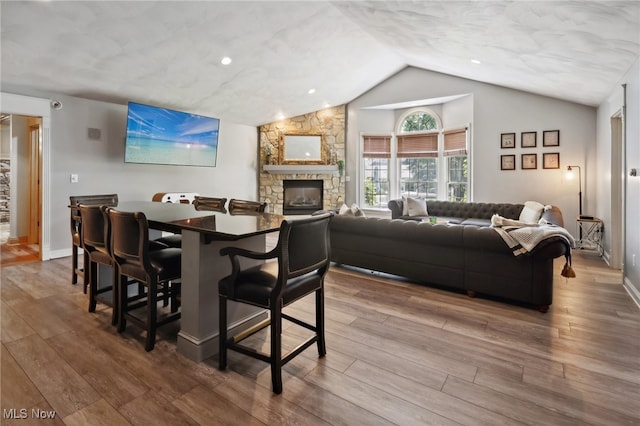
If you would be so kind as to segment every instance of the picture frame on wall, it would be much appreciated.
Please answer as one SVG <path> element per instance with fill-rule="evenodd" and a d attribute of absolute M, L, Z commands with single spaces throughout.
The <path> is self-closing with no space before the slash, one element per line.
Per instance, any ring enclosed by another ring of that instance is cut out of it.
<path fill-rule="evenodd" d="M 521 157 L 521 167 L 524 171 L 525 170 L 537 169 L 537 154 L 522 154 Z"/>
<path fill-rule="evenodd" d="M 543 169 L 559 169 L 560 167 L 560 163 L 559 159 L 560 154 L 557 152 L 553 153 L 544 153 L 543 156 Z"/>
<path fill-rule="evenodd" d="M 506 148 L 515 148 L 516 146 L 516 134 L 514 133 L 502 133 L 501 136 L 501 148 L 505 149 Z"/>
<path fill-rule="evenodd" d="M 521 135 L 521 147 L 524 148 L 533 148 L 537 146 L 537 132 L 522 132 Z"/>
<path fill-rule="evenodd" d="M 555 147 L 560 145 L 560 143 L 559 130 L 550 130 L 548 131 L 543 131 L 543 147 Z"/>
<path fill-rule="evenodd" d="M 500 159 L 501 161 L 501 170 L 515 170 L 516 168 L 515 164 L 516 160 L 516 156 L 514 155 L 501 155 Z"/>

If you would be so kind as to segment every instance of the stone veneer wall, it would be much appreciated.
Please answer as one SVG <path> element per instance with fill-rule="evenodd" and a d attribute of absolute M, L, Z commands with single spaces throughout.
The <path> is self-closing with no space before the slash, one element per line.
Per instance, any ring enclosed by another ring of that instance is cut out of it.
<path fill-rule="evenodd" d="M 344 179 L 338 172 L 321 174 L 313 173 L 275 174 L 264 172 L 263 166 L 269 163 L 266 152 L 271 151 L 271 164 L 278 164 L 279 152 L 283 135 L 291 133 L 298 134 L 322 134 L 328 164 L 331 160 L 330 152 L 335 151 L 335 160 L 345 162 L 346 107 L 342 105 L 264 125 L 259 127 L 260 138 L 259 163 L 260 170 L 259 179 L 259 197 L 268 203 L 270 212 L 282 214 L 283 208 L 283 180 L 288 179 L 323 179 L 323 209 L 333 209 L 340 205 L 345 200 L 345 192 Z M 314 165 L 310 165 L 310 170 Z"/>

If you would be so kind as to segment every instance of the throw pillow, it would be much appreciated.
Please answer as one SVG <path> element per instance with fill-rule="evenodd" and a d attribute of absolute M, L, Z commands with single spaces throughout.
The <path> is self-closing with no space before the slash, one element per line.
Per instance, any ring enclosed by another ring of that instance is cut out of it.
<path fill-rule="evenodd" d="M 360 216 L 365 217 L 365 214 L 363 210 L 361 210 L 357 204 L 353 203 L 351 207 L 352 214 L 355 216 Z"/>
<path fill-rule="evenodd" d="M 408 216 L 428 216 L 426 200 L 422 199 L 411 198 L 407 198 Z"/>
<path fill-rule="evenodd" d="M 352 209 L 345 204 L 342 204 L 341 208 L 340 206 L 339 214 L 342 215 L 354 215 Z"/>
<path fill-rule="evenodd" d="M 534 224 L 538 222 L 545 208 L 544 204 L 534 201 L 526 201 L 518 219 L 522 222 Z"/>

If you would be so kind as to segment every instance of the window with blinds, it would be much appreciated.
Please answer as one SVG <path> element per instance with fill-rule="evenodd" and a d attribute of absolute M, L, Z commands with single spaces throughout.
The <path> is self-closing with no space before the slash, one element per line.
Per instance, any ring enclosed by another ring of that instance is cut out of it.
<path fill-rule="evenodd" d="M 385 208 L 389 200 L 390 186 L 390 159 L 392 155 L 391 141 L 392 139 L 391 135 L 363 135 L 363 146 L 362 155 L 363 159 L 364 195 L 364 206 L 376 208 Z"/>
<path fill-rule="evenodd" d="M 364 135 L 363 138 L 364 142 L 363 149 L 363 157 L 372 158 L 391 158 L 391 135 Z"/>
<path fill-rule="evenodd" d="M 397 158 L 403 158 L 438 157 L 438 133 L 421 133 L 419 134 L 407 134 L 397 136 Z"/>
<path fill-rule="evenodd" d="M 462 156 L 467 155 L 467 149 L 466 145 L 467 135 L 467 129 L 466 128 L 462 129 L 452 130 L 444 132 L 444 156 Z"/>
<path fill-rule="evenodd" d="M 414 197 L 464 202 L 469 201 L 470 143 L 468 132 L 469 127 L 465 125 L 443 131 L 441 118 L 428 108 L 420 107 L 406 113 L 397 119 L 395 128 L 397 133 L 385 135 L 362 135 L 360 180 L 360 202 L 363 206 L 371 208 L 386 208 L 388 200 L 398 198 L 404 195 Z"/>

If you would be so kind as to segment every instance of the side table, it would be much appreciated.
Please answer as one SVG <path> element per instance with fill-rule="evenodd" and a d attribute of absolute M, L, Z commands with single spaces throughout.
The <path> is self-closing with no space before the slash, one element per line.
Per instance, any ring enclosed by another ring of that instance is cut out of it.
<path fill-rule="evenodd" d="M 576 242 L 576 248 L 587 250 L 593 250 L 597 251 L 599 255 L 603 255 L 602 235 L 603 229 L 603 221 L 600 219 L 595 217 L 581 216 L 576 217 L 577 229 L 577 234 L 579 238 Z"/>

